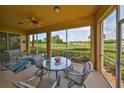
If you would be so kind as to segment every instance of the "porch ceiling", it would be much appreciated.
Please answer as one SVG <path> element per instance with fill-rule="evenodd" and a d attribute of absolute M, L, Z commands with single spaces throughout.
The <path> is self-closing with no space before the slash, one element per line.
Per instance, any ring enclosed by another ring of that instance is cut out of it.
<path fill-rule="evenodd" d="M 26 33 L 35 33 L 32 31 L 39 32 L 39 29 L 42 33 L 42 31 L 46 31 L 54 29 L 56 24 L 60 24 L 62 25 L 58 25 L 58 29 L 62 29 L 64 24 L 63 23 L 67 22 L 71 22 L 78 19 L 88 17 L 94 14 L 100 6 L 92 5 L 86 5 L 88 6 L 80 5 L 74 5 L 68 6 L 64 5 L 60 5 L 60 11 L 59 13 L 55 13 L 54 10 L 54 6 L 52 5 L 40 5 L 34 6 L 36 5 L 30 6 L 25 5 L 21 6 L 17 5 L 19 6 L 0 6 L 0 21 L 1 19 L 0 25 L 7 27 L 11 27 L 22 30 L 22 31 L 26 31 Z M 42 20 L 43 24 L 43 26 L 39 28 L 35 25 L 31 25 L 29 18 L 30 17 L 36 17 L 38 21 L 39 20 Z M 73 24 L 74 26 L 74 21 L 71 25 L 71 23 L 68 24 L 68 27 L 72 27 Z M 19 25 L 19 23 L 23 23 L 25 25 Z"/>

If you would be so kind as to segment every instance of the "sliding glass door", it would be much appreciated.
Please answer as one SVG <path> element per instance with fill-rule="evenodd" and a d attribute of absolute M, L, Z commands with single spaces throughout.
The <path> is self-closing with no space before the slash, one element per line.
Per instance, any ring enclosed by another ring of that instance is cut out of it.
<path fill-rule="evenodd" d="M 103 20 L 103 30 L 102 34 L 103 44 L 103 55 L 102 53 L 103 59 L 103 64 L 102 73 L 103 73 L 105 77 L 111 85 L 113 87 L 117 86 L 116 85 L 116 11 L 113 11 L 112 13 Z"/>
<path fill-rule="evenodd" d="M 104 50 L 102 51 L 104 51 L 102 55 L 104 57 L 103 62 L 103 66 L 101 67 L 103 67 L 102 71 L 104 75 L 108 81 L 111 85 L 113 87 L 118 87 L 116 88 L 123 87 L 124 87 L 124 6 L 118 6 L 112 13 L 103 20 L 103 29 L 102 29 L 103 31 L 101 35 L 103 36 L 101 36 L 104 42 L 103 41 L 104 46 Z"/>

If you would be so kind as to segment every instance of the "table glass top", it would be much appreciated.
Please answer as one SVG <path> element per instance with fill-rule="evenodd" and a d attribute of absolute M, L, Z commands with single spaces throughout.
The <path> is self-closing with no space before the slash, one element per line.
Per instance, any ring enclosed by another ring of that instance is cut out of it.
<path fill-rule="evenodd" d="M 56 64 L 55 58 L 57 57 L 52 57 L 51 60 L 47 61 L 49 60 L 44 60 L 42 64 L 44 68 L 48 69 L 49 70 L 58 71 L 59 70 L 63 70 L 71 66 L 71 61 L 68 59 L 64 57 L 60 57 L 60 64 Z"/>

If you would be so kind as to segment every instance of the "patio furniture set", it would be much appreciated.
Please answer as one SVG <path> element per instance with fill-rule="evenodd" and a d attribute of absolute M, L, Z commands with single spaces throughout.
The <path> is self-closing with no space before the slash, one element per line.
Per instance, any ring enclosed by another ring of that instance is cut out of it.
<path fill-rule="evenodd" d="M 64 72 L 64 75 L 67 80 L 68 78 L 68 87 L 70 88 L 74 86 L 75 85 L 86 88 L 86 85 L 84 83 L 85 79 L 88 77 L 89 73 L 93 71 L 92 63 L 90 61 L 86 62 L 83 62 L 82 67 L 82 73 L 73 69 L 73 66 L 70 58 L 60 57 L 59 56 L 55 57 L 51 57 L 50 61 L 49 59 L 48 61 L 43 54 L 27 55 L 27 54 L 20 56 L 17 57 L 17 55 L 21 55 L 18 49 L 14 51 L 8 51 L 3 55 L 7 58 L 4 58 L 6 63 L 3 65 L 8 64 L 10 65 L 6 65 L 6 67 L 16 73 L 17 73 L 26 69 L 27 65 L 29 65 L 28 63 L 35 65 L 38 69 L 33 75 L 32 77 L 26 80 L 20 81 L 13 81 L 12 84 L 17 87 L 20 88 L 32 88 L 36 87 L 41 88 L 54 88 L 61 87 L 60 84 L 60 77 L 61 73 L 59 72 Z M 36 86 L 31 85 L 28 83 L 37 78 L 39 78 L 40 81 L 39 82 Z M 53 80 L 49 78 L 49 76 L 51 71 L 55 72 L 55 79 Z M 48 72 L 48 78 L 44 78 L 44 77 Z M 11 64 L 15 63 L 14 64 L 14 65 Z"/>
<path fill-rule="evenodd" d="M 64 57 L 60 57 L 59 58 L 58 63 L 56 59 L 59 57 L 52 57 L 50 58 L 52 59 L 48 60 L 43 58 L 43 56 L 38 54 L 39 55 L 34 55 L 34 57 L 33 57 L 36 62 L 36 64 L 35 64 L 38 69 L 33 75 L 32 77 L 26 80 L 20 81 L 13 81 L 12 84 L 19 88 L 36 88 L 34 87 L 41 88 L 56 88 L 61 87 L 60 84 L 60 79 L 61 79 L 60 77 L 61 73 L 59 72 L 64 72 L 65 78 L 68 79 L 68 88 L 70 88 L 74 86 L 74 85 L 78 85 L 77 86 L 86 88 L 86 84 L 85 86 L 84 82 L 90 73 L 91 72 L 93 71 L 92 63 L 90 61 L 86 62 L 83 62 L 82 67 L 82 73 L 79 73 L 81 72 L 75 70 L 74 68 L 73 70 L 73 66 L 72 63 L 70 59 Z M 50 74 L 51 71 L 55 72 L 55 78 L 54 80 L 49 78 L 49 76 L 48 74 L 48 78 L 44 77 L 47 73 Z M 32 82 L 30 81 L 37 79 L 35 78 L 39 78 L 39 83 L 35 86 L 34 86 L 28 83 Z"/>

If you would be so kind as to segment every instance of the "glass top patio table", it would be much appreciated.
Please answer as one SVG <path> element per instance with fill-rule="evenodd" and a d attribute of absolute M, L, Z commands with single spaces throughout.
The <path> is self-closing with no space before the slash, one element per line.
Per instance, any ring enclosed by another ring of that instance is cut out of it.
<path fill-rule="evenodd" d="M 55 58 L 57 57 L 52 57 L 51 60 L 44 60 L 42 64 L 44 68 L 45 68 L 52 71 L 57 71 L 55 70 L 59 71 L 69 68 L 71 65 L 71 61 L 68 59 L 64 57 L 60 57 L 60 64 L 56 64 Z"/>
<path fill-rule="evenodd" d="M 72 62 L 68 59 L 64 57 L 60 57 L 60 64 L 56 64 L 55 58 L 57 57 L 51 57 L 51 60 L 45 60 L 42 62 L 42 66 L 46 69 L 51 71 L 55 71 L 56 73 L 56 79 L 58 75 L 58 71 L 62 71 L 71 67 Z"/>

